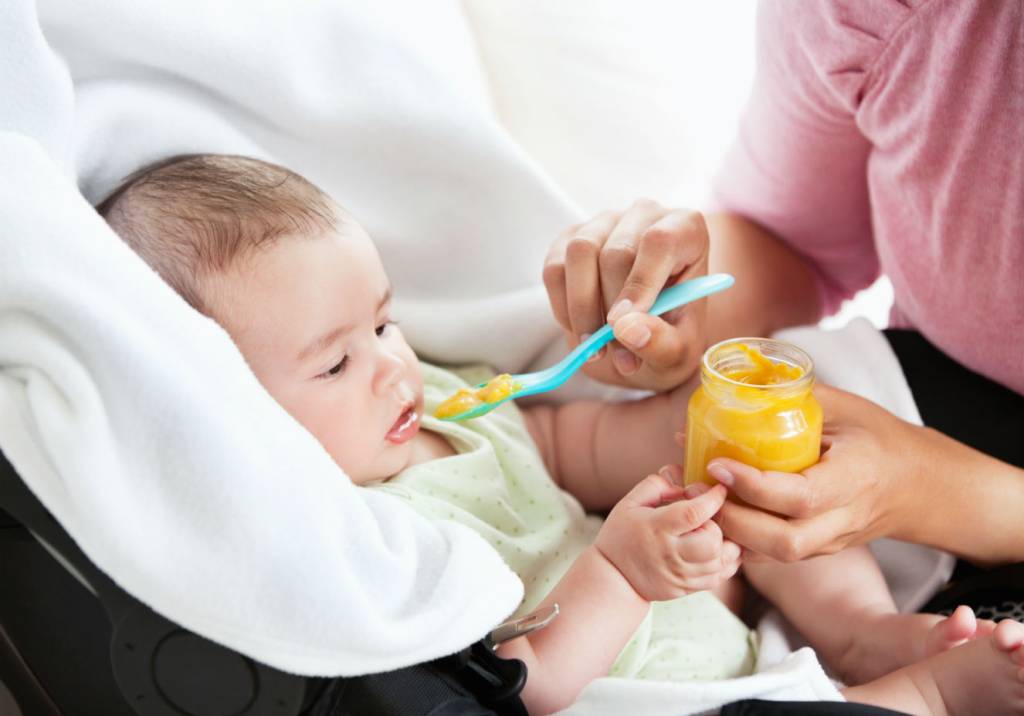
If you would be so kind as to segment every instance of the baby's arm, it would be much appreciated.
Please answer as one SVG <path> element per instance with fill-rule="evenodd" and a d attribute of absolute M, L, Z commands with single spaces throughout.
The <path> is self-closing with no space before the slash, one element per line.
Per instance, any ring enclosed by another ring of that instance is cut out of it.
<path fill-rule="evenodd" d="M 522 696 L 530 714 L 547 714 L 568 706 L 588 682 L 608 673 L 615 659 L 636 630 L 649 609 L 649 602 L 641 597 L 617 569 L 595 546 L 591 545 L 577 559 L 556 587 L 539 606 L 559 605 L 559 614 L 547 627 L 503 644 L 497 649 L 501 657 L 521 659 L 527 665 L 528 677 Z"/>
<path fill-rule="evenodd" d="M 610 508 L 637 483 L 637 477 L 655 472 L 663 465 L 682 463 L 682 451 L 673 436 L 684 427 L 688 400 L 699 381 L 698 377 L 675 389 L 638 400 L 619 402 L 581 401 L 555 406 L 534 406 L 523 410 L 527 425 L 551 475 L 561 487 L 576 497 L 588 511 L 602 511 Z"/>
<path fill-rule="evenodd" d="M 710 519 L 720 508 L 727 492 L 721 487 L 692 486 L 686 491 L 655 474 L 642 481 L 613 509 L 593 545 L 584 551 L 540 606 L 559 603 L 561 613 L 547 627 L 501 645 L 498 652 L 504 657 L 524 660 L 529 674 L 522 697 L 531 714 L 548 713 L 567 707 L 589 681 L 606 674 L 647 613 L 650 601 L 669 599 L 713 587 L 736 572 L 739 561 L 739 547 L 723 539 L 717 524 Z"/>

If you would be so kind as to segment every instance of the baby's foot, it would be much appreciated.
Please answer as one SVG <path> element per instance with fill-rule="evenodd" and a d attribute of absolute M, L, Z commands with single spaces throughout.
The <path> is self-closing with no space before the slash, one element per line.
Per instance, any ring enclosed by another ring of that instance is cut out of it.
<path fill-rule="evenodd" d="M 993 622 L 976 619 L 974 613 L 969 607 L 959 606 L 950 617 L 929 614 L 883 614 L 866 618 L 856 636 L 835 664 L 839 676 L 845 683 L 853 685 L 867 682 L 932 655 L 948 650 L 971 639 L 990 634 L 995 627 Z"/>
<path fill-rule="evenodd" d="M 924 636 L 920 644 L 922 652 L 921 657 L 931 656 L 948 650 L 963 643 L 967 640 L 990 635 L 996 627 L 996 623 L 989 620 L 977 620 L 973 611 L 969 606 L 961 605 L 947 618 L 942 618 L 933 625 Z"/>
<path fill-rule="evenodd" d="M 981 636 L 963 645 L 932 656 L 919 663 L 906 668 L 908 674 L 926 700 L 933 714 L 957 716 L 997 716 L 1004 714 L 1021 716 L 1024 712 L 1024 624 L 1004 619 L 986 636 Z"/>
<path fill-rule="evenodd" d="M 870 704 L 922 716 L 1024 716 L 1024 624 L 1005 619 L 990 633 L 901 669 L 869 683 L 844 690 L 845 697 L 850 701 Z"/>

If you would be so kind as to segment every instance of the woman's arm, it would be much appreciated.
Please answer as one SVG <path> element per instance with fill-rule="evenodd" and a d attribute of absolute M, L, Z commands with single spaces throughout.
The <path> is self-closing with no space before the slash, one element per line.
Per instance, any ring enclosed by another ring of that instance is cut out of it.
<path fill-rule="evenodd" d="M 932 429 L 916 428 L 918 434 L 914 450 L 918 455 L 918 466 L 913 483 L 905 486 L 905 490 L 916 492 L 917 498 L 909 497 L 903 501 L 910 504 L 909 515 L 898 523 L 891 536 L 898 539 L 926 544 L 943 549 L 981 566 L 991 566 L 1024 561 L 1024 471 L 978 451 Z M 912 504 L 911 499 L 922 499 L 923 504 Z"/>
<path fill-rule="evenodd" d="M 735 336 L 769 336 L 776 331 L 790 326 L 816 323 L 821 312 L 818 292 L 812 270 L 804 258 L 767 229 L 737 214 L 719 213 L 707 216 L 710 239 L 709 273 L 726 272 L 735 276 L 736 282 L 734 286 L 709 298 L 706 343 L 710 345 Z"/>

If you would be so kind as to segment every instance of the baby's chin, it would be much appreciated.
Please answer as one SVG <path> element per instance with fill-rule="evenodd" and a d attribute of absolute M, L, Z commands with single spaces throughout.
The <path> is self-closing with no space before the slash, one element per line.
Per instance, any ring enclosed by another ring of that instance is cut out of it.
<path fill-rule="evenodd" d="M 339 464 L 349 477 L 352 482 L 361 486 L 368 486 L 384 482 L 394 477 L 411 465 L 413 453 L 412 441 L 399 445 L 387 444 L 371 465 L 349 469 L 340 463 Z"/>

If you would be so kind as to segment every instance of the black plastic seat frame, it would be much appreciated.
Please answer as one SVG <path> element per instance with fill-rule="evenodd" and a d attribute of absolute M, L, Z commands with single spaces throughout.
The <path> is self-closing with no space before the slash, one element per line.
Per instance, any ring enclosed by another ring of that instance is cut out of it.
<path fill-rule="evenodd" d="M 0 677 L 25 715 L 96 714 L 134 716 L 297 716 L 323 687 L 323 680 L 287 674 L 231 651 L 172 623 L 127 593 L 96 567 L 25 485 L 1 451 L 0 456 Z"/>

